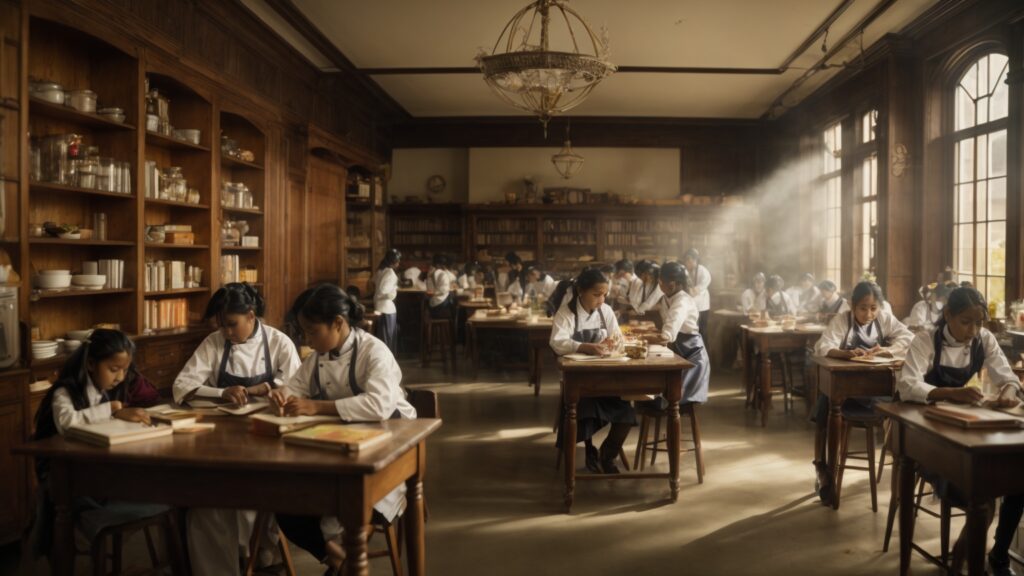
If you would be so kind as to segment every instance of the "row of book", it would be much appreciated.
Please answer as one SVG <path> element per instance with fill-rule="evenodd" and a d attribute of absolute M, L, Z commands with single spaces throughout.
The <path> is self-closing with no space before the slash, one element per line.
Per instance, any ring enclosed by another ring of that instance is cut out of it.
<path fill-rule="evenodd" d="M 163 330 L 188 327 L 188 301 L 184 298 L 146 300 L 144 308 L 144 326 L 147 331 Z"/>
<path fill-rule="evenodd" d="M 173 290 L 200 287 L 203 271 L 200 267 L 190 265 L 183 261 L 159 260 L 161 261 L 147 261 L 145 266 L 144 287 L 146 292 Z"/>
<path fill-rule="evenodd" d="M 614 234 L 610 233 L 605 235 L 606 244 L 618 246 L 650 246 L 654 245 L 667 246 L 679 246 L 682 240 L 677 236 L 662 235 L 642 234 Z"/>
<path fill-rule="evenodd" d="M 532 219 L 526 220 L 508 218 L 510 219 L 482 219 L 477 221 L 477 226 L 478 231 L 486 233 L 500 233 L 536 232 L 536 221 Z"/>
<path fill-rule="evenodd" d="M 566 220 L 544 220 L 544 232 L 572 233 L 577 232 L 580 233 L 592 233 L 596 232 L 596 222 L 592 220 L 587 220 L 570 219 Z"/>
<path fill-rule="evenodd" d="M 120 289 L 124 288 L 124 261 L 119 259 L 101 259 L 97 261 L 97 273 L 106 276 L 106 280 L 104 285 L 104 289 Z"/>
<path fill-rule="evenodd" d="M 393 232 L 402 233 L 450 233 L 457 234 L 462 227 L 461 219 L 456 217 L 447 219 L 437 218 L 393 218 L 390 224 Z"/>
<path fill-rule="evenodd" d="M 221 255 L 221 280 L 222 284 L 237 282 L 246 282 L 252 284 L 259 283 L 259 276 L 257 267 L 252 265 L 242 266 L 239 255 Z"/>
<path fill-rule="evenodd" d="M 392 233 L 392 244 L 405 246 L 414 245 L 446 246 L 461 245 L 461 238 L 459 233 L 451 234 L 435 235 L 396 233 Z"/>
<path fill-rule="evenodd" d="M 476 234 L 476 244 L 481 245 L 531 245 L 535 244 L 537 239 L 535 234 L 521 234 L 504 233 L 500 234 Z"/>
<path fill-rule="evenodd" d="M 642 220 L 614 220 L 605 222 L 604 227 L 604 232 L 619 233 L 682 233 L 687 227 L 684 222 L 677 220 L 662 220 L 644 219 Z"/>
<path fill-rule="evenodd" d="M 596 244 L 596 234 L 545 234 L 545 243 L 558 244 L 567 244 L 583 246 L 592 245 Z"/>

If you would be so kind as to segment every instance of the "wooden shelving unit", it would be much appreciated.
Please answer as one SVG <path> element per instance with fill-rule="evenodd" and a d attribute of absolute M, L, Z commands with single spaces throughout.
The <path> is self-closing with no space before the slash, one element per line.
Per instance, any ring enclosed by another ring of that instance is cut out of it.
<path fill-rule="evenodd" d="M 249 283 L 255 285 L 263 281 L 266 270 L 264 245 L 267 174 L 265 170 L 267 139 L 265 129 L 252 122 L 244 115 L 230 111 L 221 110 L 218 115 L 220 139 L 217 155 L 218 160 L 217 196 L 216 205 L 220 207 L 218 230 L 227 222 L 244 221 L 248 226 L 247 236 L 259 237 L 259 246 L 225 246 L 219 242 L 219 268 L 223 272 L 216 280 L 219 285 L 229 281 L 241 281 L 246 279 L 240 276 L 225 277 L 225 272 L 231 270 L 255 272 L 255 281 L 249 277 Z M 252 195 L 253 207 L 228 206 L 224 188 L 227 182 L 244 184 Z M 254 161 L 246 161 L 229 155 L 221 147 L 226 137 L 237 141 L 239 149 L 253 151 Z M 225 259 L 237 260 L 237 265 L 228 266 Z"/>
<path fill-rule="evenodd" d="M 373 271 L 383 254 L 383 245 L 386 238 L 386 234 L 383 227 L 379 227 L 379 220 L 377 208 L 381 206 L 383 190 L 381 184 L 381 177 L 372 170 L 357 165 L 349 168 L 347 173 L 345 194 L 346 206 L 346 238 L 344 256 L 344 280 L 346 288 L 353 287 L 359 291 L 361 297 L 367 296 L 371 289 Z"/>
<path fill-rule="evenodd" d="M 428 267 L 433 256 L 438 253 L 447 254 L 457 259 L 465 258 L 465 221 L 462 206 L 457 204 L 391 204 L 388 208 L 389 247 L 397 248 L 403 255 L 403 266 L 413 264 Z"/>

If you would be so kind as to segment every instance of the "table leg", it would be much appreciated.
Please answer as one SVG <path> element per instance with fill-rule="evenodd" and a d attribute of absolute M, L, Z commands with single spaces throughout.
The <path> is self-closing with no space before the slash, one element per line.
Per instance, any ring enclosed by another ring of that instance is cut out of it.
<path fill-rule="evenodd" d="M 762 427 L 766 427 L 767 412 L 771 405 L 771 363 L 770 354 L 766 352 L 763 348 L 761 352 L 760 399 L 761 421 Z"/>
<path fill-rule="evenodd" d="M 372 531 L 372 527 L 368 525 L 362 526 L 345 526 L 342 537 L 346 558 L 343 567 L 343 576 L 369 576 L 367 540 L 368 534 Z"/>
<path fill-rule="evenodd" d="M 915 466 L 913 460 L 901 455 L 899 459 L 899 537 L 900 575 L 905 576 L 910 574 L 910 565 L 914 527 L 914 494 Z"/>
<path fill-rule="evenodd" d="M 983 576 L 985 572 L 985 552 L 987 535 L 989 523 L 988 504 L 972 504 L 967 507 L 966 514 L 966 563 L 968 576 Z"/>
<path fill-rule="evenodd" d="M 677 502 L 680 488 L 679 462 L 680 464 L 680 420 L 678 398 L 673 401 L 670 401 L 667 436 L 668 442 L 668 454 L 670 467 L 669 476 L 669 480 L 672 502 Z"/>
<path fill-rule="evenodd" d="M 574 499 L 575 469 L 575 451 L 577 439 L 577 411 L 578 397 L 574 398 L 572 394 L 568 392 L 571 386 L 567 378 L 564 386 L 567 393 L 565 397 L 566 412 L 562 438 L 564 474 L 565 481 L 564 500 L 566 512 L 570 512 Z"/>
<path fill-rule="evenodd" d="M 425 562 L 425 507 L 423 493 L 423 482 L 426 444 L 422 441 L 418 447 L 419 459 L 419 464 L 417 473 L 407 481 L 407 510 L 405 515 L 406 529 L 406 545 L 408 560 L 408 567 L 410 576 L 422 576 L 426 575 Z"/>
<path fill-rule="evenodd" d="M 50 479 L 51 496 L 53 500 L 56 514 L 53 537 L 52 550 L 52 573 L 56 575 L 70 575 L 74 573 L 75 550 L 74 543 L 73 505 L 72 501 L 70 481 L 66 464 L 54 458 L 51 462 Z"/>
<path fill-rule="evenodd" d="M 357 480 L 345 478 L 341 480 L 339 488 L 341 494 L 345 494 L 345 498 L 341 499 L 338 514 L 338 518 L 343 530 L 342 543 L 346 559 L 343 565 L 342 574 L 346 576 L 368 576 L 369 572 L 368 555 L 368 538 L 372 531 L 371 521 L 372 503 L 366 502 L 365 486 L 361 479 Z"/>
<path fill-rule="evenodd" d="M 479 347 L 478 332 L 476 326 L 470 323 L 470 338 L 472 342 L 472 359 L 474 378 L 478 377 L 479 367 Z"/>
<path fill-rule="evenodd" d="M 540 395 L 539 394 L 541 383 L 541 378 L 543 361 L 543 357 L 542 357 L 544 350 L 541 346 L 535 345 L 532 348 L 531 361 L 531 365 L 530 369 L 531 373 L 531 382 L 535 389 L 534 391 L 535 397 Z"/>
<path fill-rule="evenodd" d="M 827 433 L 827 463 L 833 486 L 832 505 L 834 509 L 839 509 L 839 495 L 841 487 L 837 484 L 839 468 L 839 449 L 841 432 L 843 428 L 843 421 L 841 413 L 841 401 L 835 396 L 829 397 L 830 403 L 830 408 Z"/>
<path fill-rule="evenodd" d="M 746 390 L 746 402 L 748 407 L 752 405 L 753 399 L 753 382 L 754 378 L 753 361 L 750 344 L 749 344 L 746 331 L 741 329 L 741 343 L 743 362 L 744 381 Z"/>

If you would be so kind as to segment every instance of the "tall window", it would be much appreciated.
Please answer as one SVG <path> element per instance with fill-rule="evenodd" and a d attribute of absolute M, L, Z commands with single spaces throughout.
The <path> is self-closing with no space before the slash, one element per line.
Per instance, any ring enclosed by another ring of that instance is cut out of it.
<path fill-rule="evenodd" d="M 877 273 L 877 263 L 876 259 L 878 230 L 878 163 L 877 154 L 872 146 L 867 148 L 872 151 L 860 161 L 857 201 L 859 209 L 859 223 L 857 247 L 859 254 L 857 265 L 860 269 L 858 273 L 868 272 Z M 861 116 L 860 127 L 860 141 L 862 145 L 873 145 L 876 140 L 876 130 L 878 114 L 877 110 L 872 109 Z"/>
<path fill-rule="evenodd" d="M 962 280 L 969 280 L 992 301 L 1005 301 L 1006 257 L 1007 137 L 1008 89 L 1006 79 L 1008 58 L 999 54 L 987 54 L 971 64 L 960 79 L 955 89 L 954 150 L 954 217 L 953 244 L 954 266 Z"/>
<path fill-rule="evenodd" d="M 841 285 L 843 281 L 842 275 L 842 229 L 841 225 L 842 203 L 842 157 L 842 125 L 838 122 L 827 127 L 823 133 L 823 156 L 821 184 L 824 201 L 825 277 Z"/>

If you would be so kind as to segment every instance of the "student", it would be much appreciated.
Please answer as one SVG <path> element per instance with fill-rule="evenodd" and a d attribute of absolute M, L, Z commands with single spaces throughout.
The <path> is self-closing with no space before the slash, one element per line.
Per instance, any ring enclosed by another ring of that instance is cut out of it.
<path fill-rule="evenodd" d="M 448 258 L 441 254 L 436 254 L 433 259 L 433 267 L 429 272 L 426 282 L 429 308 L 429 312 L 432 318 L 453 318 L 455 309 L 455 303 L 452 291 L 453 280 L 447 269 Z"/>
<path fill-rule="evenodd" d="M 765 288 L 766 278 L 763 272 L 758 272 L 753 276 L 750 287 L 745 290 L 741 295 L 740 302 L 740 307 L 741 311 L 748 314 L 754 312 L 761 312 L 765 310 L 766 306 L 766 299 Z"/>
<path fill-rule="evenodd" d="M 518 281 L 523 267 L 522 260 L 515 252 L 508 252 L 505 257 L 505 265 L 499 271 L 496 280 L 496 292 L 508 292 L 512 284 Z"/>
<path fill-rule="evenodd" d="M 375 290 L 374 295 L 374 310 L 380 315 L 374 325 L 375 335 L 386 344 L 393 354 L 397 352 L 397 311 L 394 300 L 397 296 L 398 284 L 398 277 L 396 271 L 401 261 L 401 253 L 396 249 L 392 248 L 387 251 L 379 264 L 374 281 Z"/>
<path fill-rule="evenodd" d="M 816 315 L 820 309 L 822 297 L 818 286 L 815 285 L 815 279 L 813 275 L 809 273 L 805 273 L 801 277 L 800 281 L 797 287 L 797 297 L 794 301 L 797 307 L 798 314 L 807 315 Z"/>
<path fill-rule="evenodd" d="M 788 294 L 783 289 L 783 279 L 778 275 L 771 275 L 767 280 L 765 284 L 765 310 L 768 314 L 770 318 L 777 318 L 782 316 L 793 315 L 796 313 L 796 306 Z"/>
<path fill-rule="evenodd" d="M 550 276 L 535 266 L 531 266 L 526 269 L 522 279 L 526 284 L 520 283 L 515 284 L 510 287 L 509 293 L 521 301 L 525 301 L 524 297 L 529 297 L 531 302 L 537 299 L 541 302 L 546 302 L 557 287 L 557 282 Z"/>
<path fill-rule="evenodd" d="M 419 267 L 415 266 L 410 266 L 403 271 L 401 276 L 404 281 L 407 282 L 409 287 L 413 289 L 426 291 L 425 277 L 425 273 L 421 271 Z"/>
<path fill-rule="evenodd" d="M 461 273 L 457 278 L 456 283 L 459 295 L 465 295 L 472 296 L 478 284 L 482 286 L 482 282 L 478 282 L 479 263 L 473 262 L 467 262 L 464 266 Z"/>
<path fill-rule="evenodd" d="M 255 289 L 247 284 L 229 283 L 215 292 L 208 304 L 203 320 L 215 320 L 220 329 L 211 334 L 199 345 L 175 380 L 172 390 L 175 403 L 184 403 L 194 398 L 221 399 L 240 405 L 248 404 L 250 397 L 265 396 L 288 381 L 300 365 L 299 357 L 292 340 L 282 332 L 263 323 L 264 301 Z M 247 555 L 249 539 L 256 516 L 256 512 L 227 509 L 190 509 L 188 515 L 188 539 L 193 573 L 199 576 L 237 573 L 239 556 Z M 269 530 L 272 540 L 276 539 L 275 530 Z"/>
<path fill-rule="evenodd" d="M 76 350 L 65 363 L 52 387 L 48 390 L 35 415 L 35 441 L 63 434 L 70 426 L 95 423 L 116 419 L 149 424 L 149 416 L 144 408 L 159 403 L 159 394 L 152 384 L 136 372 L 133 362 L 135 346 L 125 334 L 117 330 L 95 329 L 85 343 Z M 139 520 L 166 512 L 168 506 L 116 501 L 99 502 L 87 497 L 79 497 L 74 503 L 76 517 L 90 520 L 82 526 L 102 526 Z M 49 554 L 52 541 L 54 514 L 49 492 L 49 459 L 37 458 L 34 463 L 40 488 L 36 518 L 29 535 L 35 555 Z M 91 543 L 97 533 L 89 533 L 85 535 Z"/>
<path fill-rule="evenodd" d="M 872 282 L 862 281 L 856 285 L 851 296 L 852 310 L 834 316 L 813 348 L 816 356 L 843 359 L 870 355 L 902 359 L 913 338 L 913 334 L 896 318 L 882 308 L 883 297 L 880 287 Z M 817 426 L 815 441 L 815 465 L 818 477 L 819 496 L 825 505 L 831 504 L 833 493 L 832 479 L 826 466 L 825 451 L 830 405 L 828 397 L 820 393 L 813 419 Z M 843 404 L 843 411 L 873 411 L 874 398 L 850 398 Z"/>
<path fill-rule="evenodd" d="M 631 295 L 632 299 L 630 303 L 632 307 L 638 315 L 643 315 L 652 310 L 656 307 L 664 295 L 659 288 L 659 281 L 660 267 L 656 263 L 644 261 L 639 273 L 640 278 L 642 282 L 638 291 L 634 291 Z"/>
<path fill-rule="evenodd" d="M 667 345 L 673 352 L 691 362 L 695 366 L 683 372 L 683 386 L 681 404 L 696 403 L 703 403 L 707 401 L 710 373 L 710 361 L 698 327 L 699 315 L 696 304 L 687 289 L 689 280 L 686 268 L 681 264 L 674 262 L 667 262 L 661 269 L 659 279 L 660 290 L 665 294 L 658 306 L 662 319 L 662 326 L 660 334 L 648 339 L 654 343 Z"/>
<path fill-rule="evenodd" d="M 557 356 L 578 353 L 601 356 L 609 353 L 616 341 L 621 339 L 618 323 L 612 310 L 604 301 L 610 287 L 608 279 L 596 268 L 588 268 L 572 281 L 562 283 L 553 296 L 554 302 L 562 301 L 564 296 L 571 295 L 569 301 L 561 306 L 554 317 L 550 345 Z M 586 397 L 579 400 L 577 408 L 577 441 L 585 442 L 586 468 L 592 473 L 619 473 L 615 462 L 632 427 L 636 422 L 635 413 L 629 402 L 617 397 Z M 612 426 L 599 451 L 593 446 L 592 439 L 595 433 L 608 424 Z M 576 447 L 568 446 L 563 449 L 571 450 Z M 559 433 L 559 445 L 563 442 Z"/>
<path fill-rule="evenodd" d="M 294 303 L 291 315 L 297 319 L 302 329 L 304 342 L 315 350 L 305 361 L 285 388 L 275 389 L 270 400 L 280 413 L 290 416 L 309 415 L 333 415 L 346 422 L 380 422 L 390 419 L 415 419 L 416 412 L 406 399 L 401 386 L 402 372 L 394 357 L 384 343 L 356 326 L 364 319 L 362 306 L 334 285 L 325 284 L 304 291 Z M 289 540 L 307 551 L 335 572 L 345 559 L 340 544 L 341 529 L 336 517 L 326 517 L 278 515 L 278 524 Z M 405 498 L 405 483 L 400 483 L 398 487 L 374 505 L 375 522 L 391 523 L 399 513 Z"/>
<path fill-rule="evenodd" d="M 691 283 L 689 290 L 690 295 L 694 298 L 699 314 L 699 332 L 703 338 L 707 338 L 707 327 L 710 311 L 710 300 L 709 289 L 712 279 L 709 271 L 700 262 L 700 255 L 697 249 L 691 247 L 684 256 L 683 263 L 687 269 Z"/>
<path fill-rule="evenodd" d="M 839 294 L 836 284 L 830 280 L 823 280 L 818 286 L 821 296 L 820 305 L 817 311 L 820 319 L 829 320 L 846 304 L 846 300 Z"/>
<path fill-rule="evenodd" d="M 914 305 L 909 316 L 904 322 L 912 331 L 927 330 L 932 329 L 942 318 L 942 311 L 948 296 L 952 288 L 943 284 L 935 283 L 921 287 L 920 292 L 922 299 Z"/>
<path fill-rule="evenodd" d="M 637 290 L 642 283 L 636 275 L 636 271 L 634 263 L 628 259 L 622 259 L 615 263 L 615 270 L 611 287 L 612 293 L 613 303 L 628 304 L 630 296 L 635 287 Z"/>
<path fill-rule="evenodd" d="M 1004 408 L 1018 405 L 1017 395 L 1022 387 L 993 334 L 983 326 L 988 317 L 988 308 L 984 297 L 974 288 L 958 287 L 950 293 L 941 317 L 934 326 L 918 333 L 913 340 L 898 381 L 899 396 L 903 402 L 927 403 L 945 401 L 967 404 L 981 403 L 985 398 L 979 386 L 968 385 L 985 369 L 991 382 L 998 388 L 998 394 L 990 403 Z M 993 547 L 988 556 L 991 574 L 1002 576 L 1014 573 L 1010 567 L 1008 551 L 1024 510 L 1024 495 L 1003 496 Z M 923 475 L 934 484 L 941 496 L 960 502 L 966 501 L 957 489 L 937 475 L 926 471 Z"/>

